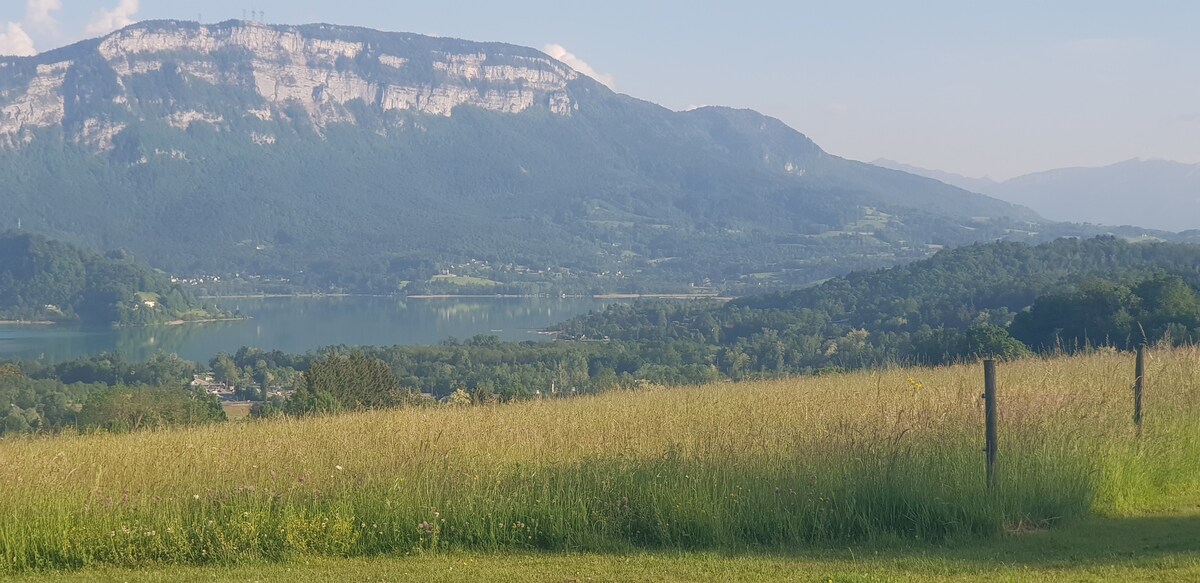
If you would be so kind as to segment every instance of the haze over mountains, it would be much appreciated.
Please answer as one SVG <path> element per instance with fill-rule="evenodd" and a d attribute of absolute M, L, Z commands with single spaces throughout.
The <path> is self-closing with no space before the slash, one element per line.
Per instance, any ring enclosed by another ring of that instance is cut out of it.
<path fill-rule="evenodd" d="M 779 121 L 751 111 L 711 107 L 681 113 L 617 93 L 532 48 L 327 25 L 275 26 L 237 20 L 209 26 L 175 20 L 139 23 L 109 35 L 27 58 L 0 57 L 0 173 L 10 222 L 102 249 L 128 249 L 157 266 L 181 273 L 238 271 L 301 278 L 342 289 L 392 291 L 436 273 L 445 264 L 478 260 L 503 273 L 540 273 L 590 289 L 658 289 L 700 282 L 803 283 L 856 268 L 891 265 L 927 255 L 937 246 L 1000 238 L 1029 239 L 1090 232 L 1050 225 L 1029 209 L 914 175 L 838 158 Z"/>
<path fill-rule="evenodd" d="M 1066 168 L 1034 173 L 999 182 L 986 178 L 973 178 L 936 170 L 926 169 L 882 159 L 873 164 L 928 177 L 975 192 L 982 193 L 1036 210 L 1047 219 L 1113 225 L 1132 225 L 1175 232 L 1200 229 L 1200 166 L 1164 160 L 1130 160 L 1098 168 Z"/>

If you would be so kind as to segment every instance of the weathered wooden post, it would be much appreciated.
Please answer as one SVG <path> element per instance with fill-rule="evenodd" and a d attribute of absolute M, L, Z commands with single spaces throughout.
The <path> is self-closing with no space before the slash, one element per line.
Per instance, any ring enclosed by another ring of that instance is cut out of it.
<path fill-rule="evenodd" d="M 1141 344 L 1137 347 L 1135 370 L 1135 381 L 1133 386 L 1134 412 L 1133 419 L 1139 435 L 1142 433 L 1143 420 L 1143 395 L 1145 384 L 1145 356 L 1146 348 L 1145 344 Z"/>
<path fill-rule="evenodd" d="M 997 459 L 997 400 L 996 361 L 988 358 L 984 363 L 984 374 L 985 390 L 983 396 L 985 403 L 985 443 L 987 484 L 989 491 L 995 490 L 997 481 L 996 467 Z"/>

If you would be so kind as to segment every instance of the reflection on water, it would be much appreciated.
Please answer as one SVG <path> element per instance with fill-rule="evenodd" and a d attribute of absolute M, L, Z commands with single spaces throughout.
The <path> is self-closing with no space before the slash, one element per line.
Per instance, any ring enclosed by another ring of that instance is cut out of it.
<path fill-rule="evenodd" d="M 243 345 L 299 353 L 329 345 L 433 344 L 454 336 L 461 340 L 480 334 L 496 335 L 506 340 L 545 340 L 534 331 L 588 311 L 601 309 L 611 301 L 584 299 L 471 298 L 463 299 L 351 298 L 283 298 L 222 300 L 218 303 L 224 308 L 250 316 L 250 320 L 154 327 L 92 330 L 69 327 L 0 327 L 0 359 L 39 358 L 58 361 L 105 352 L 118 352 L 130 360 L 143 360 L 157 352 L 175 353 L 186 359 L 206 362 L 219 351 L 234 352 Z"/>

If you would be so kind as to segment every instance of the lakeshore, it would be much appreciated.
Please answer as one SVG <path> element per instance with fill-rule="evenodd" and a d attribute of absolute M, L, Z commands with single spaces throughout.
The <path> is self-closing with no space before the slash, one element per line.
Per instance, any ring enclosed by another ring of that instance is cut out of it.
<path fill-rule="evenodd" d="M 536 332 L 573 317 L 602 309 L 615 300 L 544 298 L 497 299 L 494 295 L 480 298 L 435 298 L 407 301 L 392 297 L 328 297 L 223 298 L 207 301 L 226 314 L 239 313 L 241 318 L 178 319 L 148 326 L 88 327 L 72 321 L 48 325 L 0 325 L 0 359 L 43 359 L 54 362 L 104 354 L 118 354 L 130 361 L 144 361 L 159 353 L 176 354 L 185 359 L 206 362 L 220 352 L 234 353 L 243 346 L 301 354 L 327 346 L 397 345 L 436 344 L 451 338 L 467 339 L 477 335 L 493 335 L 509 341 L 550 340 Z"/>
<path fill-rule="evenodd" d="M 249 300 L 272 299 L 313 299 L 336 298 L 386 298 L 393 297 L 399 299 L 423 300 L 460 299 L 575 299 L 620 300 L 654 299 L 677 300 L 707 300 L 727 302 L 735 298 L 713 294 L 658 293 L 638 294 L 607 293 L 603 294 L 563 294 L 559 295 L 541 294 L 413 294 L 409 295 L 399 294 L 391 295 L 369 294 L 342 294 L 298 293 L 296 294 L 250 294 L 197 296 L 201 300 Z"/>
<path fill-rule="evenodd" d="M 694 301 L 707 300 L 725 302 L 732 301 L 734 298 L 726 296 L 722 296 L 714 294 L 597 294 L 589 297 L 604 300 L 625 300 L 648 299 L 658 299 L 675 300 Z"/>
<path fill-rule="evenodd" d="M 243 316 L 239 317 L 217 318 L 190 320 L 174 320 L 161 323 L 157 325 L 166 326 L 180 326 L 190 324 L 201 324 L 225 322 L 237 322 L 252 319 L 250 316 Z M 141 327 L 152 327 L 156 325 L 152 325 Z"/>

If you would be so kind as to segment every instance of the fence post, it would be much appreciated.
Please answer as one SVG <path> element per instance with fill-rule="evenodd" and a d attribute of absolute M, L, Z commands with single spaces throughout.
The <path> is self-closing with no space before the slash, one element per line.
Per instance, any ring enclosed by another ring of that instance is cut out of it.
<path fill-rule="evenodd" d="M 1142 432 L 1143 420 L 1143 395 L 1145 384 L 1145 354 L 1146 348 L 1145 344 L 1139 344 L 1136 355 L 1135 374 L 1135 380 L 1133 388 L 1134 408 L 1134 422 L 1139 436 Z"/>
<path fill-rule="evenodd" d="M 983 396 L 985 403 L 985 443 L 987 484 L 989 491 L 995 490 L 997 481 L 996 467 L 997 459 L 997 400 L 996 361 L 988 358 L 984 363 L 984 374 L 985 390 Z"/>

